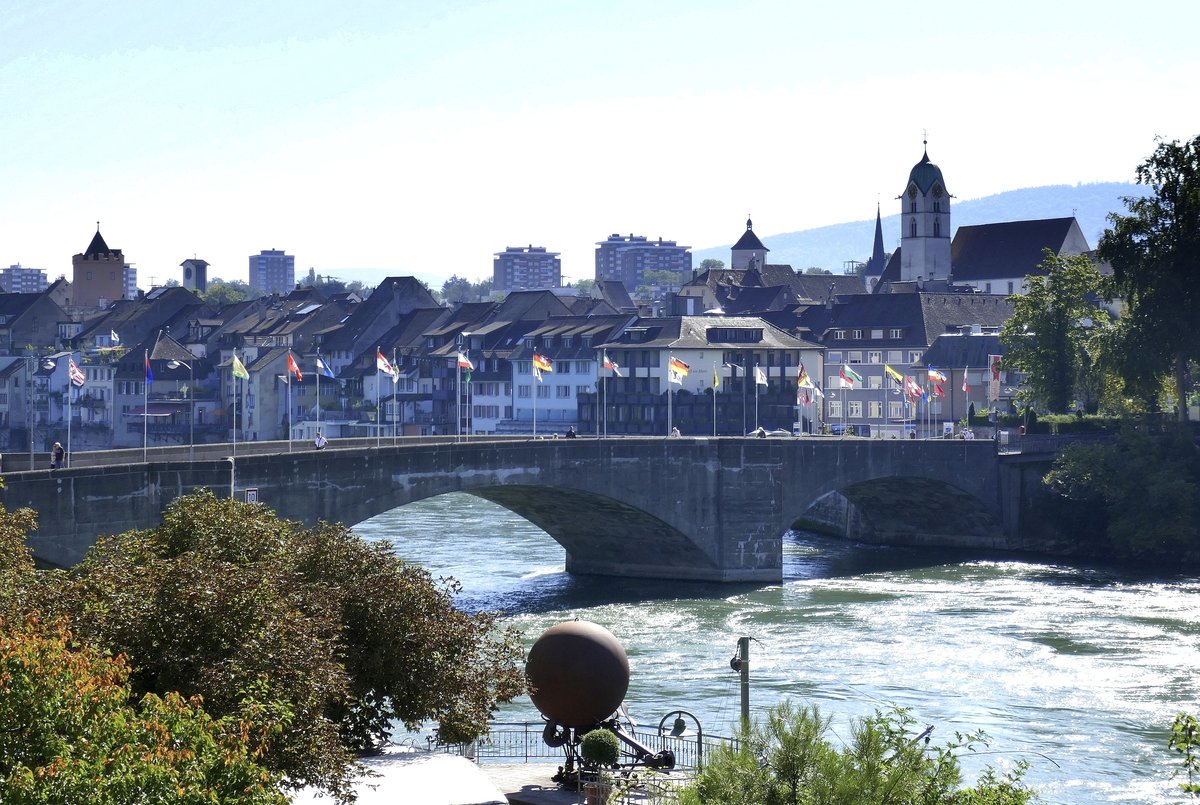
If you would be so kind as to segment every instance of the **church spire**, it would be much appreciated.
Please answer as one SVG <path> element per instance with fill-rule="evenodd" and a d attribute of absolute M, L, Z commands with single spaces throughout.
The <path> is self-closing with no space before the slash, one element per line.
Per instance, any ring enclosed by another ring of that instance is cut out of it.
<path fill-rule="evenodd" d="M 873 250 L 870 262 L 871 267 L 877 267 L 878 273 L 882 273 L 885 254 L 883 236 L 881 222 L 881 215 L 879 202 L 877 200 L 877 217 L 874 238 Z"/>

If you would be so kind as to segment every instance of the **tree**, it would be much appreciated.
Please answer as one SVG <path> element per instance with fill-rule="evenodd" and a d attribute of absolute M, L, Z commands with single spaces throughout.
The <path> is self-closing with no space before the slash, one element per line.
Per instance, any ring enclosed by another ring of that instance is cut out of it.
<path fill-rule="evenodd" d="M 576 288 L 581 296 L 590 296 L 596 285 L 596 281 L 593 279 L 581 279 L 576 281 L 572 284 L 574 288 Z"/>
<path fill-rule="evenodd" d="M 718 259 L 708 258 L 703 260 L 702 260 L 699 267 L 702 272 L 711 271 L 722 270 L 726 267 L 724 261 Z"/>
<path fill-rule="evenodd" d="M 195 805 L 219 802 L 235 805 L 284 805 L 289 799 L 281 792 L 281 776 L 266 769 L 255 757 L 288 721 L 285 713 L 266 731 L 256 702 L 242 702 L 243 715 L 214 719 L 202 709 L 199 697 L 187 700 L 173 692 L 162 697 L 151 694 L 132 705 L 128 666 L 123 657 L 111 658 L 92 647 L 73 648 L 71 632 L 61 623 L 44 625 L 32 616 L 18 627 L 5 623 L 0 633 L 0 786 L 6 805 L 47 805 L 71 802 L 111 805 L 135 802 L 168 802 Z"/>
<path fill-rule="evenodd" d="M 436 584 L 424 570 L 397 560 L 386 544 L 367 544 L 341 525 L 323 524 L 307 529 L 280 519 L 265 507 L 219 498 L 206 491 L 179 498 L 168 507 L 161 527 L 102 539 L 75 570 L 61 600 L 79 638 L 101 649 L 129 656 L 135 693 L 202 695 L 209 711 L 218 716 L 240 713 L 241 702 L 265 680 L 270 707 L 295 714 L 292 723 L 264 753 L 266 765 L 298 784 L 314 784 L 339 794 L 348 790 L 354 752 L 373 747 L 388 737 L 393 719 L 413 730 L 426 720 L 438 721 L 440 737 L 448 741 L 471 739 L 485 732 L 492 706 L 525 690 L 517 662 L 522 655 L 516 632 L 499 629 L 490 613 L 465 614 L 454 607 L 455 583 Z"/>
<path fill-rule="evenodd" d="M 643 283 L 647 285 L 668 288 L 677 288 L 680 284 L 680 276 L 677 272 L 666 270 L 655 270 L 651 269 L 643 272 Z"/>
<path fill-rule="evenodd" d="M 227 282 L 218 278 L 214 278 L 209 283 L 205 292 L 199 295 L 204 302 L 218 307 L 243 301 L 254 298 L 255 294 L 248 284 L 240 280 L 235 280 Z"/>
<path fill-rule="evenodd" d="M 472 282 L 468 279 L 459 277 L 455 274 L 444 282 L 441 291 L 441 295 L 444 302 L 450 305 L 473 301 L 477 298 Z"/>
<path fill-rule="evenodd" d="M 1044 276 L 1032 275 L 1026 278 L 1027 289 L 1024 294 L 1013 297 L 1013 314 L 1005 323 L 1001 331 L 1001 341 L 1005 348 L 1004 362 L 1007 367 L 1024 373 L 1032 398 L 1053 412 L 1066 412 L 1097 369 L 1099 358 L 1093 339 L 1111 322 L 1109 314 L 1095 303 L 1102 286 L 1098 267 L 1085 255 L 1062 256 L 1047 249 L 1040 267 L 1046 272 Z"/>
<path fill-rule="evenodd" d="M 805 269 L 803 273 L 807 275 L 832 275 L 832 271 L 816 266 L 812 266 Z"/>
<path fill-rule="evenodd" d="M 680 791 L 680 805 L 805 805 L 812 803 L 838 803 L 872 805 L 891 803 L 1022 805 L 1035 797 L 1021 782 L 1028 764 L 1019 760 L 1012 772 L 998 776 L 989 766 L 973 788 L 960 789 L 962 777 L 957 753 L 987 745 L 984 733 L 958 734 L 944 746 L 930 748 L 914 733 L 915 721 L 906 709 L 898 708 L 853 721 L 848 745 L 838 748 L 827 737 L 831 723 L 815 706 L 796 708 L 786 701 L 770 710 L 765 724 L 753 726 L 736 749 L 723 746 L 710 756 L 694 782 Z"/>
<path fill-rule="evenodd" d="M 1113 266 L 1115 291 L 1125 299 L 1130 341 L 1139 351 L 1137 357 L 1147 371 L 1174 376 L 1177 417 L 1187 420 L 1188 362 L 1200 358 L 1200 214 L 1200 135 L 1185 143 L 1159 141 L 1154 153 L 1137 169 L 1137 182 L 1154 188 L 1150 197 L 1123 199 L 1130 215 L 1109 214 L 1110 227 L 1099 241 L 1099 256 Z"/>

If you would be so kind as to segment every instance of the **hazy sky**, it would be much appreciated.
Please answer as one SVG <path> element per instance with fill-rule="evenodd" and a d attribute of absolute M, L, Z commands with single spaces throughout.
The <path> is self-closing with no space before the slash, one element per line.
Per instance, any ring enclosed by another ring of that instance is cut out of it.
<path fill-rule="evenodd" d="M 386 271 L 430 278 L 490 276 L 492 255 L 510 245 L 540 245 L 561 253 L 567 279 L 592 277 L 595 243 L 614 232 L 667 238 L 698 249 L 736 240 L 749 212 L 761 237 L 873 216 L 877 199 L 892 214 L 910 168 L 921 156 L 922 130 L 953 194 L 963 200 L 1041 184 L 1129 180 L 1159 135 L 1178 140 L 1200 135 L 1200 3 L 1058 2 L 954 3 L 742 2 L 381 0 L 377 2 L 288 2 L 0 0 L 0 266 L 17 263 L 69 275 L 72 255 L 85 249 L 96 227 L 138 267 L 141 287 L 180 277 L 179 262 L 194 255 L 211 262 L 210 276 L 246 279 L 248 255 L 274 247 L 295 255 L 298 276 L 308 269 L 374 284 Z"/>

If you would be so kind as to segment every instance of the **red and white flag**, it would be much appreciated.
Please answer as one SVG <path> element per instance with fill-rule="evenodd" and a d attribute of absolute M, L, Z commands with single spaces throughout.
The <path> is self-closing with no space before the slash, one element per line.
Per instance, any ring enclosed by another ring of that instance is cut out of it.
<path fill-rule="evenodd" d="M 68 373 L 70 382 L 77 387 L 83 387 L 86 381 L 86 377 L 74 361 L 73 358 L 69 358 L 68 367 Z"/>
<path fill-rule="evenodd" d="M 970 388 L 968 377 L 968 371 L 965 367 L 963 373 L 962 391 L 969 394 Z"/>
<path fill-rule="evenodd" d="M 303 375 L 292 353 L 289 351 L 287 359 L 287 366 L 288 372 L 294 376 L 297 382 L 303 381 Z"/>
<path fill-rule="evenodd" d="M 395 370 L 393 366 L 382 353 L 378 346 L 376 359 L 377 365 L 377 370 L 391 376 L 395 376 Z"/>

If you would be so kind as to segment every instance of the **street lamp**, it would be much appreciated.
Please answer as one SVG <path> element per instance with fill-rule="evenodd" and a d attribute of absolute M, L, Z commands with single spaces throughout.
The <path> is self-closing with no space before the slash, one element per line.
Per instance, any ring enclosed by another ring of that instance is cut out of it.
<path fill-rule="evenodd" d="M 700 720 L 691 712 L 684 710 L 676 710 L 669 713 L 662 718 L 658 727 L 658 735 L 662 737 L 669 734 L 673 738 L 685 738 L 690 737 L 687 729 L 688 725 L 684 718 L 685 715 L 694 722 L 696 727 L 696 738 L 697 752 L 696 767 L 700 768 L 703 764 L 703 730 Z M 670 731 L 666 733 L 666 724 L 673 719 Z"/>
<path fill-rule="evenodd" d="M 193 368 L 190 362 L 185 362 L 173 359 L 167 362 L 168 368 L 177 369 L 182 366 L 189 370 L 189 381 L 187 398 L 189 405 L 189 460 L 193 460 L 194 456 L 194 373 Z"/>

